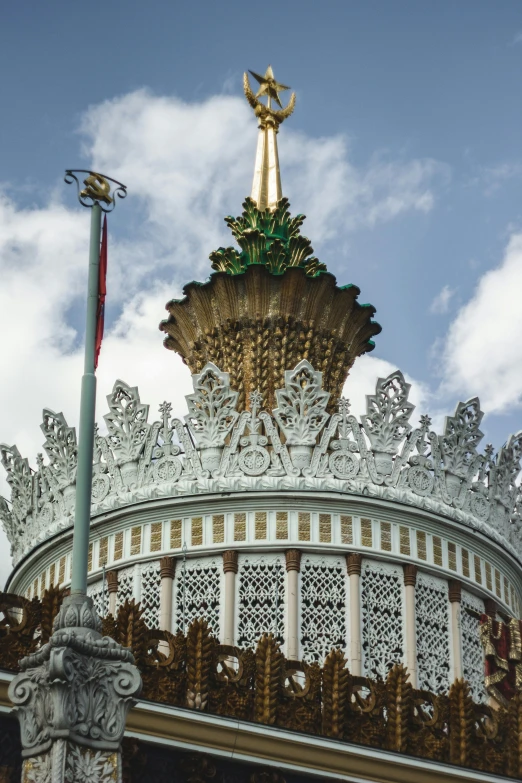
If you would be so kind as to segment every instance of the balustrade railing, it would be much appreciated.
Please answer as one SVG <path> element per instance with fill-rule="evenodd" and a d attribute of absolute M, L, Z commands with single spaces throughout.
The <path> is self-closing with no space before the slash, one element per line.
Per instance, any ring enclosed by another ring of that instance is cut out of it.
<path fill-rule="evenodd" d="M 408 671 L 400 664 L 393 666 L 385 680 L 351 675 L 343 652 L 338 649 L 331 650 L 322 665 L 285 659 L 272 633 L 262 635 L 255 650 L 219 644 L 204 619 L 193 620 L 186 633 L 173 634 L 147 627 L 140 604 L 127 600 L 119 609 L 116 617 L 109 615 L 103 619 L 103 632 L 132 650 L 143 679 L 142 699 L 289 729 L 444 762 L 522 779 L 522 692 L 516 692 L 506 709 L 495 709 L 473 701 L 468 683 L 462 679 L 456 680 L 446 694 L 438 695 L 411 687 Z M 0 668 L 16 672 L 21 657 L 34 651 L 49 638 L 64 592 L 54 588 L 47 591 L 40 602 L 0 592 Z"/>

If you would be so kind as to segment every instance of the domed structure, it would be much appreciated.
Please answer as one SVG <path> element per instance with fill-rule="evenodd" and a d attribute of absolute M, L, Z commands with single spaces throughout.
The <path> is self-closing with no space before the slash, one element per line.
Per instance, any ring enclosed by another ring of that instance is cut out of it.
<path fill-rule="evenodd" d="M 169 318 L 159 326 L 166 333 L 165 346 L 181 355 L 194 374 L 200 372 L 207 362 L 212 362 L 230 374 L 232 386 L 240 392 L 239 404 L 248 407 L 250 394 L 257 389 L 263 394 L 265 405 L 275 405 L 275 390 L 283 384 L 285 370 L 296 366 L 300 360 L 306 359 L 323 372 L 323 387 L 335 397 L 339 398 L 349 370 L 358 356 L 375 348 L 371 338 L 382 330 L 371 318 L 376 310 L 370 305 L 360 305 L 357 300 L 360 290 L 352 285 L 337 287 L 335 279 L 317 259 L 308 257 L 313 252 L 308 239 L 299 233 L 302 215 L 290 219 L 287 199 L 281 199 L 273 210 L 259 211 L 252 199 L 246 199 L 242 218 L 226 219 L 242 249 L 240 255 L 234 248 L 220 249 L 210 256 L 216 270 L 207 284 L 191 283 L 184 288 L 185 299 L 168 303 Z"/>
<path fill-rule="evenodd" d="M 371 306 L 358 304 L 356 286 L 338 286 L 299 232 L 303 217 L 290 218 L 280 187 L 276 133 L 287 112 L 270 107 L 281 89 L 270 70 L 259 81 L 269 99 L 266 107 L 254 96 L 246 78 L 245 91 L 261 123 L 253 193 L 239 219 L 226 218 L 241 251 L 221 248 L 210 255 L 215 272 L 207 283 L 186 285 L 184 299 L 168 303 L 165 346 L 179 353 L 193 372 L 193 393 L 187 397 L 187 414 L 177 419 L 166 401 L 153 421 L 137 389 L 118 379 L 107 399 L 106 434 L 95 433 L 88 591 L 111 636 L 132 647 L 144 681 L 143 701 L 130 713 L 127 725 L 133 744 L 126 744 L 128 780 L 137 780 L 141 762 L 149 772 L 163 759 L 188 768 L 187 780 L 202 780 L 231 772 L 222 758 L 238 759 L 234 774 L 245 780 L 291 780 L 319 774 L 346 780 L 491 780 L 490 774 L 522 776 L 522 753 L 518 732 L 522 723 L 520 617 L 522 554 L 519 476 L 522 433 L 512 436 L 495 456 L 491 446 L 480 452 L 482 410 L 477 398 L 461 402 L 438 433 L 427 415 L 418 416 L 409 398 L 410 386 L 399 371 L 378 379 L 358 420 L 341 392 L 349 369 L 380 331 Z M 76 435 L 62 414 L 46 409 L 43 416 L 44 451 L 34 472 L 15 446 L 0 446 L 12 493 L 11 508 L 0 498 L 0 514 L 12 547 L 14 566 L 0 604 L 5 616 L 0 632 L 0 668 L 13 668 L 18 655 L 35 650 L 43 612 L 69 584 L 77 455 Z M 198 748 L 206 757 L 175 755 Z"/>

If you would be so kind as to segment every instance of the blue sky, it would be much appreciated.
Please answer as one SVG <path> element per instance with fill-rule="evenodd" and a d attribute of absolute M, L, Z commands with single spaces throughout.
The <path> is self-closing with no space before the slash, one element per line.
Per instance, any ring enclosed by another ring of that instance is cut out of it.
<path fill-rule="evenodd" d="M 2 122 L 0 128 L 0 265 L 4 282 L 2 361 L 4 394 L 0 396 L 0 440 L 17 441 L 32 463 L 41 442 L 39 410 L 45 405 L 62 410 L 75 423 L 82 329 L 87 220 L 60 179 L 66 166 L 100 166 L 129 185 L 130 196 L 112 220 L 106 357 L 100 380 L 103 394 L 117 374 L 128 373 L 124 380 L 154 389 L 162 380 L 161 398 L 187 391 L 187 379 L 175 358 L 163 351 L 156 325 L 164 315 L 163 302 L 180 292 L 182 282 L 209 274 L 208 253 L 227 239 L 221 217 L 238 211 L 250 189 L 255 145 L 255 122 L 241 96 L 241 77 L 246 67 L 262 72 L 270 62 L 277 78 L 297 90 L 297 109 L 279 133 L 283 186 L 294 211 L 309 214 L 305 228 L 317 254 L 342 283 L 355 282 L 362 290 L 360 301 L 374 303 L 383 331 L 376 341 L 376 363 L 365 366 L 366 393 L 372 392 L 373 378 L 390 364 L 403 370 L 418 386 L 417 398 L 436 418 L 452 412 L 458 399 L 480 394 L 492 412 L 483 421 L 487 439 L 500 446 L 509 433 L 522 428 L 522 319 L 518 302 L 522 285 L 522 6 L 519 1 L 440 0 L 436 3 L 400 0 L 267 2 L 263 4 L 116 0 L 88 3 L 23 1 L 3 6 L 0 40 Z"/>

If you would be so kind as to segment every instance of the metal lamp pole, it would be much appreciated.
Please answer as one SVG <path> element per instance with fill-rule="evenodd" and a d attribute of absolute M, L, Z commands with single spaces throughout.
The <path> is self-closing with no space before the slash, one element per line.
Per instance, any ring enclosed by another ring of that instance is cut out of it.
<path fill-rule="evenodd" d="M 66 183 L 71 185 L 74 180 L 78 188 L 78 199 L 82 205 L 91 209 L 91 216 L 88 285 L 86 317 L 84 372 L 82 376 L 76 483 L 75 515 L 73 537 L 71 595 L 86 594 L 87 586 L 90 519 L 96 395 L 95 355 L 99 289 L 101 214 L 114 210 L 116 194 L 120 198 L 125 198 L 127 191 L 124 185 L 106 176 L 93 172 L 82 170 L 67 170 L 65 176 Z M 85 188 L 81 190 L 77 174 L 88 174 L 84 182 Z M 112 196 L 110 192 L 111 182 L 117 185 Z"/>
<path fill-rule="evenodd" d="M 77 175 L 80 171 L 66 170 L 65 182 L 77 182 L 80 203 L 91 209 L 91 225 L 84 372 L 82 380 L 75 509 L 71 594 L 65 597 L 53 623 L 53 632 L 49 641 L 34 654 L 20 659 L 20 671 L 11 681 L 8 692 L 21 728 L 23 780 L 46 780 L 61 783 L 88 779 L 94 783 L 122 782 L 121 746 L 127 713 L 141 691 L 141 678 L 130 649 L 124 648 L 108 636 L 102 636 L 103 626 L 91 598 L 86 595 L 88 560 L 96 386 L 95 370 L 97 321 L 105 290 L 105 279 L 100 280 L 100 240 L 101 214 L 114 209 L 114 198 L 110 193 L 110 179 L 88 170 L 82 191 Z M 115 194 L 125 198 L 126 187 L 116 182 Z"/>

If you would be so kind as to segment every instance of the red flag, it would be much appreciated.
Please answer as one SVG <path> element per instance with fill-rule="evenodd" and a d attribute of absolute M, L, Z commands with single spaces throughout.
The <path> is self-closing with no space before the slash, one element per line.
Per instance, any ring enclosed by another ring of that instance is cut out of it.
<path fill-rule="evenodd" d="M 98 294 L 98 302 L 96 328 L 95 343 L 95 369 L 97 369 L 100 350 L 103 337 L 104 327 L 104 315 L 106 291 L 107 259 L 107 219 L 105 214 L 104 217 L 100 252 L 99 269 Z"/>

